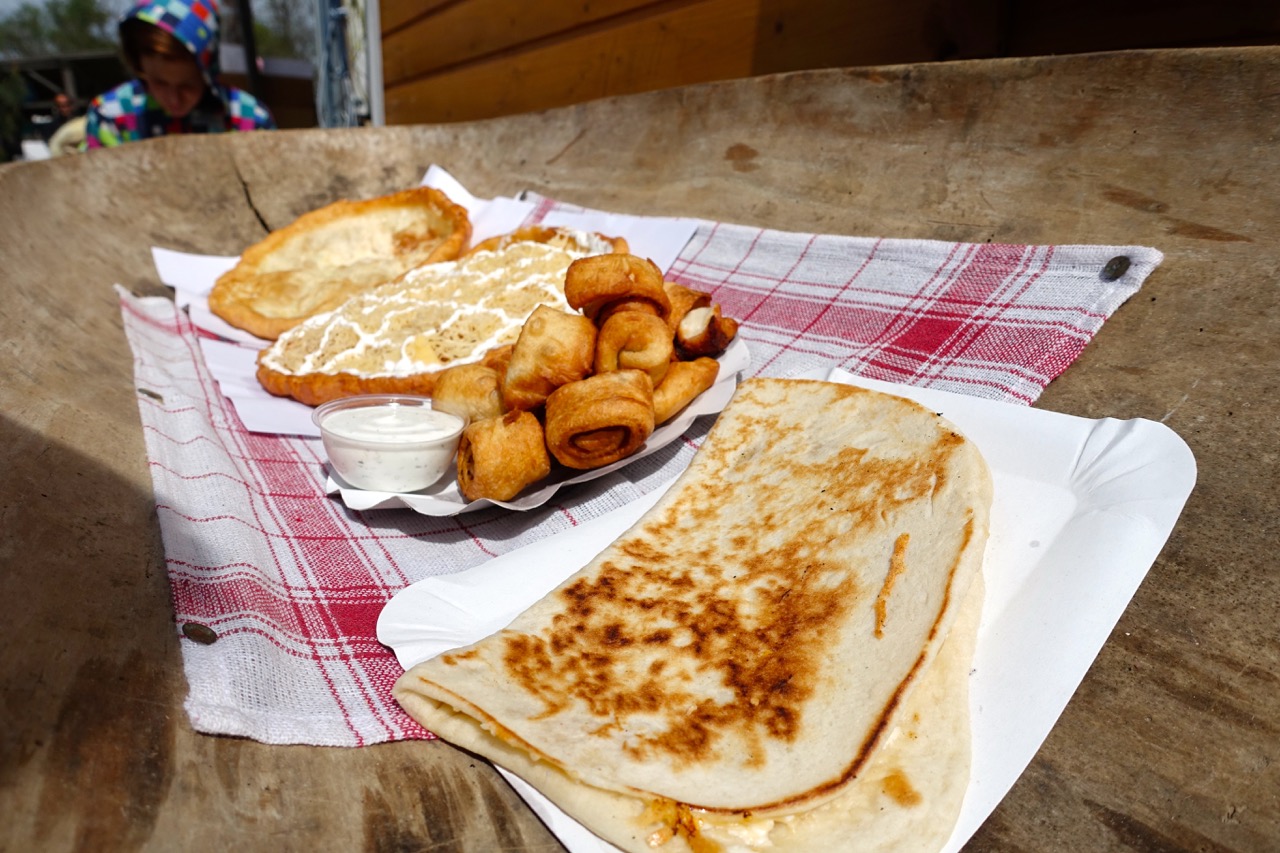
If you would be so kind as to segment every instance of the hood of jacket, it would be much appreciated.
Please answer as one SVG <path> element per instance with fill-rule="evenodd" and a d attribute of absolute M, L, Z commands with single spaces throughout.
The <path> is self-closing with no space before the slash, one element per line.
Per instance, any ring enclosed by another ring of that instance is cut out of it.
<path fill-rule="evenodd" d="M 154 25 L 170 33 L 189 49 L 199 65 L 207 82 L 211 85 L 216 84 L 219 71 L 218 62 L 220 31 L 220 21 L 217 7 L 213 0 L 142 0 L 129 9 L 121 19 L 121 25 L 131 19 L 137 19 Z"/>

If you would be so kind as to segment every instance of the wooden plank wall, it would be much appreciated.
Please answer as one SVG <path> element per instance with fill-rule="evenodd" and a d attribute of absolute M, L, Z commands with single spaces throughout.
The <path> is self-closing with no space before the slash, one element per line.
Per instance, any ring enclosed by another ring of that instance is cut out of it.
<path fill-rule="evenodd" d="M 937 57 L 937 39 L 920 27 L 933 0 L 623 0 L 582 0 L 576 3 L 541 0 L 418 0 L 382 0 L 384 91 L 388 124 L 468 120 L 554 107 L 604 97 L 693 83 L 805 68 L 898 61 L 925 61 Z"/>
<path fill-rule="evenodd" d="M 1280 42 L 1280 3 L 1272 0 L 1036 0 L 1014 3 L 1004 0 L 543 0 L 380 0 L 386 117 L 389 124 L 470 120 L 561 106 L 597 98 L 694 83 L 802 69 L 1137 48 Z"/>

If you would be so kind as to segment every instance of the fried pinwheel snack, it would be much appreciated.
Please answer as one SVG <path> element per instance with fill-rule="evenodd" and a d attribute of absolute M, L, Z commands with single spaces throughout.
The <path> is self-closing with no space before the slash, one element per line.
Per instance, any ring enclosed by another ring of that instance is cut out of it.
<path fill-rule="evenodd" d="M 616 253 L 576 259 L 568 268 L 565 279 L 565 297 L 570 306 L 595 320 L 601 311 L 618 302 L 647 303 L 664 319 L 669 315 L 671 305 L 665 290 L 662 272 L 653 261 L 633 255 Z"/>
<path fill-rule="evenodd" d="M 637 370 L 621 370 L 595 375 L 560 387 L 547 398 L 546 405 L 546 443 L 553 456 L 566 467 L 577 469 L 599 468 L 629 456 L 642 446 L 654 429 L 653 385 L 647 374 Z"/>
<path fill-rule="evenodd" d="M 600 327 L 597 339 L 594 372 L 598 374 L 624 369 L 638 369 L 647 373 L 655 386 L 662 382 L 675 355 L 673 337 L 669 326 L 658 316 L 640 311 L 624 311 L 612 314 Z"/>
<path fill-rule="evenodd" d="M 525 411 L 513 411 L 499 417 L 491 418 L 470 424 L 463 432 L 459 445 L 457 463 L 459 489 L 468 502 L 485 498 L 498 501 L 509 500 L 519 494 L 525 487 L 546 477 L 551 468 L 542 425 L 532 413 Z"/>

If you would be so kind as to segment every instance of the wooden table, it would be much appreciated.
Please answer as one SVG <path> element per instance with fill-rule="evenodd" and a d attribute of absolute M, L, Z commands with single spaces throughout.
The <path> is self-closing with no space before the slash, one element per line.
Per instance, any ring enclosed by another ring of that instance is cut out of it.
<path fill-rule="evenodd" d="M 1200 482 L 1164 551 L 1036 760 L 971 844 L 971 850 L 1265 850 L 1280 844 L 1280 506 L 1277 496 L 1280 336 L 1280 48 L 1246 48 L 1009 60 L 804 73 L 666 91 L 538 114 L 468 124 L 167 139 L 108 152 L 0 169 L 0 626 L 0 815 L 0 849 L 559 850 L 558 844 L 490 768 L 442 743 L 402 743 L 359 749 L 280 747 L 193 733 L 182 709 L 185 686 L 132 380 L 132 365 L 111 283 L 155 293 L 149 245 L 232 255 L 273 227 L 338 196 L 367 196 L 415 184 L 430 163 L 442 163 L 481 196 L 531 188 L 567 200 L 631 213 L 682 214 L 805 231 L 975 241 L 1150 244 L 1166 252 L 1166 261 L 1038 403 L 1063 413 L 1161 420 L 1184 436 L 1199 460 Z"/>

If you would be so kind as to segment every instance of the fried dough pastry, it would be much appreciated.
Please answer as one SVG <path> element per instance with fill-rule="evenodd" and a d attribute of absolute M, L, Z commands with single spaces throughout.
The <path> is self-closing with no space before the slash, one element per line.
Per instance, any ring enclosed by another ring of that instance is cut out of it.
<path fill-rule="evenodd" d="M 501 374 L 496 370 L 481 363 L 468 363 L 447 368 L 438 374 L 431 394 L 433 408 L 464 417 L 470 422 L 501 416 L 504 412 L 501 395 Z"/>
<path fill-rule="evenodd" d="M 363 201 L 338 201 L 304 215 L 245 250 L 235 267 L 220 277 L 208 297 L 210 309 L 228 323 L 263 338 L 274 339 L 311 316 L 336 308 L 351 296 L 389 282 L 420 265 L 458 258 L 470 238 L 471 224 L 466 210 L 435 188 L 421 187 Z"/>
<path fill-rule="evenodd" d="M 514 342 L 490 350 L 481 358 L 480 363 L 496 371 L 500 377 L 505 377 L 514 349 Z"/>
<path fill-rule="evenodd" d="M 722 316 L 720 305 L 709 305 L 694 308 L 687 313 L 677 326 L 675 333 L 675 347 L 681 358 L 690 359 L 706 356 L 716 356 L 723 353 L 736 335 L 738 326 L 737 321 Z"/>
<path fill-rule="evenodd" d="M 691 361 L 678 361 L 672 362 L 663 380 L 654 390 L 654 416 L 656 424 L 664 423 L 680 411 L 696 397 L 715 383 L 719 372 L 719 364 L 714 358 L 701 357 Z"/>
<path fill-rule="evenodd" d="M 637 369 L 646 372 L 655 386 L 662 382 L 674 357 L 674 345 L 672 333 L 667 323 L 658 316 L 640 311 L 626 311 L 612 314 L 600 327 L 597 339 L 594 371 L 598 374 L 623 369 Z"/>
<path fill-rule="evenodd" d="M 457 460 L 459 490 L 467 501 L 474 501 L 484 498 L 500 501 L 511 500 L 527 486 L 547 476 L 551 468 L 541 423 L 531 412 L 513 411 L 499 417 L 491 418 L 470 424 L 463 432 L 459 445 Z"/>
<path fill-rule="evenodd" d="M 509 409 L 532 409 L 542 404 L 552 392 L 562 385 L 581 379 L 590 373 L 594 358 L 597 330 L 590 320 L 578 314 L 572 314 L 546 306 L 539 306 L 527 319 L 517 339 L 503 380 L 502 391 L 503 403 Z"/>
<path fill-rule="evenodd" d="M 561 227 L 535 225 L 521 228 L 509 233 L 492 237 L 477 243 L 464 254 L 470 254 L 480 251 L 493 251 L 505 248 L 515 242 L 540 242 L 585 255 L 605 254 L 617 252 L 627 252 L 629 248 L 627 241 L 620 237 L 608 237 L 602 234 Z"/>
<path fill-rule="evenodd" d="M 736 335 L 738 326 L 736 321 L 722 316 L 720 306 L 713 304 L 710 294 L 692 289 L 674 282 L 665 282 L 665 289 L 672 306 L 667 322 L 673 332 L 678 358 L 689 360 L 704 356 L 714 357 L 722 354 Z"/>
<path fill-rule="evenodd" d="M 667 281 L 663 286 L 671 305 L 671 309 L 667 319 L 673 334 L 678 329 L 679 324 L 690 311 L 696 308 L 711 305 L 711 298 L 709 294 L 695 290 L 675 282 Z"/>
<path fill-rule="evenodd" d="M 724 321 L 709 295 L 662 279 L 651 262 L 629 254 L 583 257 L 568 265 L 564 274 L 566 307 L 578 306 L 578 313 L 540 305 L 523 325 L 515 344 L 490 349 L 466 370 L 455 368 L 442 374 L 434 391 L 441 409 L 462 412 L 471 393 L 492 399 L 491 383 L 498 380 L 505 423 L 512 423 L 512 413 L 524 411 L 540 425 L 550 458 L 567 469 L 589 470 L 612 464 L 637 452 L 658 425 L 669 421 L 717 381 L 721 368 L 716 358 L 694 355 L 683 360 L 675 342 L 683 326 L 692 340 L 700 336 L 723 349 L 736 331 L 736 323 Z M 468 449 L 469 459 L 459 458 L 459 489 L 468 500 L 510 493 L 510 489 L 474 485 L 486 468 L 485 451 Z M 453 375 L 478 377 L 457 390 L 450 387 Z M 520 481 L 517 492 L 533 481 Z"/>
<path fill-rule="evenodd" d="M 670 302 L 665 290 L 662 272 L 652 260 L 629 254 L 610 254 L 586 257 L 576 260 L 570 265 L 565 278 L 565 295 L 570 306 L 593 319 L 610 305 L 621 301 L 650 303 L 657 314 L 665 319 L 670 311 Z"/>
<path fill-rule="evenodd" d="M 612 316 L 622 313 L 641 313 L 651 315 L 662 319 L 661 308 L 650 300 L 639 298 L 626 298 L 611 302 L 599 309 L 595 315 L 594 320 L 598 326 L 602 326 Z"/>
<path fill-rule="evenodd" d="M 647 374 L 638 370 L 621 370 L 592 376 L 557 388 L 546 400 L 546 443 L 553 456 L 566 467 L 577 469 L 599 468 L 629 456 L 642 446 L 654 429 L 653 386 Z"/>

